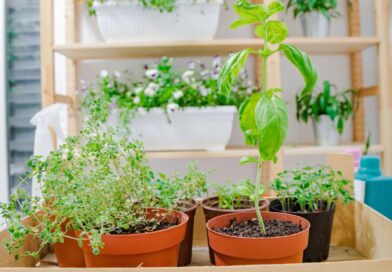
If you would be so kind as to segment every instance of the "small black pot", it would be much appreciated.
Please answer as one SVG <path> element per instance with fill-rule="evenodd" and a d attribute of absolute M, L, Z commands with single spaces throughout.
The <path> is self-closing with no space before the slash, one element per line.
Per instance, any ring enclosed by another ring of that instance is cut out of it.
<path fill-rule="evenodd" d="M 309 236 L 309 243 L 307 248 L 304 252 L 303 261 L 306 262 L 319 262 L 327 260 L 329 255 L 330 242 L 333 223 L 335 211 L 335 205 L 332 205 L 332 208 L 326 211 L 312 212 L 306 213 L 298 211 L 298 207 L 294 207 L 293 212 L 282 211 L 282 206 L 279 200 L 273 200 L 270 205 L 270 211 L 275 212 L 282 212 L 297 215 L 302 217 L 308 220 L 311 224 Z"/>

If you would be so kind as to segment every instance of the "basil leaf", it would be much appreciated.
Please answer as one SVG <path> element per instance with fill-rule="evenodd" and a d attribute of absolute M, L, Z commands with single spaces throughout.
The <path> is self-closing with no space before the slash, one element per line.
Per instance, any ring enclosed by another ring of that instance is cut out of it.
<path fill-rule="evenodd" d="M 269 160 L 276 162 L 277 158 L 276 154 L 283 144 L 286 138 L 288 127 L 288 113 L 286 104 L 282 98 L 274 95 L 270 97 L 263 94 L 261 98 L 258 102 L 255 111 L 255 119 L 256 125 L 259 131 L 259 152 L 262 160 L 268 161 Z"/>
<path fill-rule="evenodd" d="M 242 165 L 248 163 L 257 163 L 258 161 L 259 160 L 255 157 L 251 157 L 247 156 L 249 157 L 242 157 L 240 160 L 240 164 Z"/>
<path fill-rule="evenodd" d="M 249 2 L 246 0 L 238 0 L 234 6 L 234 8 L 235 12 L 241 17 L 231 25 L 231 28 L 236 28 L 243 25 L 256 23 L 261 22 L 268 18 L 268 9 L 265 5 L 259 4 L 253 4 Z"/>
<path fill-rule="evenodd" d="M 286 44 L 281 44 L 279 48 L 285 55 L 290 61 L 294 65 L 295 65 L 302 75 L 305 82 L 305 86 L 301 93 L 301 99 L 305 98 L 309 99 L 315 85 L 316 85 L 318 78 L 318 74 L 316 69 L 314 65 L 309 56 L 294 46 Z"/>
<path fill-rule="evenodd" d="M 258 133 L 255 120 L 255 110 L 256 106 L 262 95 L 261 93 L 256 93 L 243 102 L 239 110 L 240 127 L 241 129 L 244 133 L 246 144 L 251 145 L 257 145 Z"/>
<path fill-rule="evenodd" d="M 269 11 L 268 12 L 268 17 L 269 17 L 277 13 L 284 11 L 285 8 L 283 3 L 279 1 L 272 1 L 268 6 Z"/>
<path fill-rule="evenodd" d="M 239 52 L 231 56 L 224 65 L 221 70 L 217 81 L 218 87 L 219 92 L 222 94 L 226 94 L 230 93 L 233 84 L 236 78 L 243 67 L 248 56 L 252 51 L 251 49 L 246 49 L 244 50 Z"/>
<path fill-rule="evenodd" d="M 261 38 L 264 39 L 263 35 L 265 34 L 262 34 L 266 32 L 264 28 L 266 28 L 267 36 L 267 41 L 273 44 L 277 44 L 283 42 L 287 36 L 288 34 L 288 30 L 287 26 L 283 22 L 277 21 L 269 21 L 265 24 L 259 25 L 255 28 L 255 34 Z"/>

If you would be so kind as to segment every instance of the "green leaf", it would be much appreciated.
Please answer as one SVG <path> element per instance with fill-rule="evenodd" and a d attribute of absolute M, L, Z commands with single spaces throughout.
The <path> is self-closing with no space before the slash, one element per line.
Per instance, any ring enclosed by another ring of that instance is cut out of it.
<path fill-rule="evenodd" d="M 268 6 L 269 11 L 268 12 L 268 17 L 269 17 L 277 13 L 281 12 L 285 10 L 284 4 L 282 2 L 278 1 L 272 1 Z"/>
<path fill-rule="evenodd" d="M 230 93 L 231 91 L 232 86 L 236 78 L 243 67 L 249 54 L 252 52 L 252 49 L 245 49 L 245 50 L 238 52 L 230 57 L 224 65 L 221 70 L 217 81 L 218 87 L 219 92 L 226 95 Z"/>
<path fill-rule="evenodd" d="M 310 99 L 310 96 L 317 82 L 318 78 L 318 74 L 316 69 L 312 61 L 309 56 L 294 46 L 286 44 L 281 44 L 279 48 L 285 55 L 290 61 L 294 65 L 295 65 L 302 75 L 305 82 L 305 86 L 300 95 L 300 100 L 305 98 Z"/>
<path fill-rule="evenodd" d="M 244 101 L 239 110 L 240 127 L 243 133 L 244 131 L 246 144 L 251 145 L 257 145 L 258 133 L 253 133 L 258 130 L 257 129 L 255 119 L 255 110 L 256 106 L 262 95 L 261 93 L 256 93 L 251 96 L 251 97 Z"/>
<path fill-rule="evenodd" d="M 246 157 L 242 157 L 240 160 L 240 164 L 243 165 L 249 163 L 257 163 L 258 161 L 259 160 L 255 157 L 252 157 L 248 156 Z"/>
<path fill-rule="evenodd" d="M 261 38 L 264 39 L 264 32 L 267 31 L 267 41 L 273 44 L 277 44 L 283 42 L 287 36 L 288 34 L 288 29 L 285 23 L 278 21 L 269 21 L 265 24 L 259 25 L 255 28 L 255 34 Z"/>
<path fill-rule="evenodd" d="M 235 3 L 234 8 L 235 12 L 241 17 L 231 25 L 231 28 L 236 28 L 243 25 L 256 23 L 261 22 L 268 18 L 268 9 L 265 5 L 259 4 L 253 4 L 249 2 L 246 0 L 240 0 Z"/>
<path fill-rule="evenodd" d="M 271 160 L 275 162 L 277 159 L 276 154 L 284 143 L 287 134 L 288 124 L 288 113 L 286 104 L 283 99 L 275 95 L 270 97 L 263 95 L 257 104 L 255 111 L 255 119 L 256 125 L 259 131 L 259 149 L 260 155 L 263 160 Z"/>

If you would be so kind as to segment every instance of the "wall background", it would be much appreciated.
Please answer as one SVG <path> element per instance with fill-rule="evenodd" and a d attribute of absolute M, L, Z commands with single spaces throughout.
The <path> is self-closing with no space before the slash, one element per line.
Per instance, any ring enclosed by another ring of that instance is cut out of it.
<path fill-rule="evenodd" d="M 310 144 L 314 143 L 313 129 L 311 124 L 301 124 L 296 121 L 295 114 L 295 94 L 302 88 L 302 79 L 298 72 L 282 57 L 282 86 L 284 90 L 283 96 L 288 103 L 290 119 L 289 131 L 286 144 Z M 322 84 L 322 81 L 327 79 L 336 84 L 340 90 L 351 87 L 350 76 L 349 57 L 345 55 L 329 55 L 327 56 L 312 56 L 320 75 L 319 88 Z M 128 70 L 132 71 L 135 79 L 139 79 L 142 75 L 144 64 L 150 64 L 156 59 L 141 59 L 137 60 L 86 61 L 79 64 L 79 78 L 92 83 L 101 70 L 106 70 L 110 72 Z M 239 166 L 239 159 L 198 159 L 201 169 L 206 171 L 211 170 L 216 171 L 211 177 L 212 181 L 222 182 L 226 180 L 236 180 L 249 177 L 255 179 L 256 169 L 252 166 Z M 222 8 L 219 28 L 216 38 L 246 38 L 253 37 L 253 30 L 249 27 L 231 31 L 228 27 L 237 16 L 232 10 L 226 10 Z M 94 18 L 87 15 L 86 11 L 82 9 L 78 15 L 81 26 L 79 36 L 81 42 L 93 42 L 102 41 Z M 374 144 L 379 142 L 378 103 L 377 98 L 365 98 L 366 124 L 372 135 L 372 139 Z M 377 71 L 376 50 L 371 48 L 363 52 L 364 72 L 364 86 L 370 86 L 377 83 Z M 367 0 L 361 0 L 362 36 L 375 36 L 374 21 L 374 2 Z M 173 171 L 182 172 L 185 168 L 186 163 L 191 160 L 175 159 L 169 160 L 152 160 L 151 165 L 158 171 L 169 173 Z M 348 36 L 348 30 L 345 1 L 339 1 L 339 10 L 343 16 L 332 21 L 332 36 Z M 55 11 L 56 25 L 56 43 L 64 42 L 65 31 L 64 8 L 64 1 L 56 1 Z M 289 168 L 299 164 L 324 162 L 323 156 L 300 156 L 296 157 L 285 157 L 284 162 L 284 167 Z M 57 91 L 65 94 L 65 61 L 63 57 L 56 56 L 57 65 L 56 80 Z M 282 15 L 283 20 L 288 24 L 290 36 L 301 36 L 300 24 L 298 20 L 293 20 L 291 13 Z M 242 135 L 236 122 L 230 145 L 243 145 Z M 343 144 L 352 142 L 352 124 L 348 121 L 342 140 Z M 182 69 L 186 67 L 186 63 L 196 58 L 175 58 L 175 67 Z M 246 65 L 249 72 L 253 76 L 253 60 Z M 211 62 L 211 57 L 197 58 L 207 64 Z M 227 0 L 230 7 L 235 0 Z"/>

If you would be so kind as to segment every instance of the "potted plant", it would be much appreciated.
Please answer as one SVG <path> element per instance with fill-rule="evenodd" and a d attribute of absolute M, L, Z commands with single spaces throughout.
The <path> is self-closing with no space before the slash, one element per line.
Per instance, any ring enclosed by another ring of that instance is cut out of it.
<path fill-rule="evenodd" d="M 8 204 L 1 205 L 1 212 L 8 222 L 8 228 L 11 237 L 7 247 L 14 253 L 23 245 L 25 237 L 29 235 L 41 239 L 42 246 L 55 243 L 63 243 L 64 238 L 72 239 L 82 247 L 85 262 L 87 267 L 166 266 L 177 266 L 179 246 L 185 236 L 187 215 L 178 211 L 158 208 L 155 204 L 156 196 L 151 184 L 152 171 L 145 156 L 141 143 L 128 141 L 119 137 L 118 130 L 112 127 L 104 129 L 102 125 L 107 115 L 98 102 L 91 112 L 91 118 L 78 136 L 68 137 L 58 150 L 51 152 L 47 158 L 34 157 L 29 164 L 41 187 L 42 197 L 27 198 L 21 204 L 21 213 L 17 209 L 20 197 L 16 197 Z M 31 215 L 38 223 L 34 226 L 23 224 L 20 213 Z M 56 252 L 58 258 L 67 257 L 65 252 Z M 36 257 L 38 252 L 25 252 Z M 67 231 L 72 231 L 69 236 Z"/>
<path fill-rule="evenodd" d="M 86 5 L 90 15 L 96 15 L 99 29 L 105 41 L 110 42 L 115 42 L 163 40 L 167 41 L 178 40 L 208 40 L 213 39 L 217 29 L 219 21 L 220 8 L 224 0 L 173 0 L 157 1 L 135 0 L 82 0 Z"/>
<path fill-rule="evenodd" d="M 288 33 L 287 26 L 282 22 L 270 17 L 284 10 L 284 5 L 279 1 L 272 1 L 269 5 L 261 4 L 253 4 L 245 0 L 238 0 L 234 6 L 235 10 L 240 18 L 232 24 L 233 28 L 249 24 L 256 24 L 255 33 L 264 40 L 262 49 L 246 49 L 233 55 L 226 63 L 221 70 L 218 81 L 220 91 L 224 93 L 230 93 L 234 81 L 249 55 L 254 54 L 262 57 L 263 76 L 261 93 L 254 94 L 243 103 L 239 111 L 240 117 L 240 126 L 246 137 L 247 144 L 258 145 L 259 157 L 247 157 L 242 159 L 241 163 L 257 163 L 257 175 L 254 200 L 256 210 L 252 212 L 224 215 L 216 217 L 207 222 L 209 243 L 214 251 L 216 265 L 282 263 L 301 262 L 304 249 L 308 246 L 309 222 L 297 216 L 279 213 L 260 212 L 259 201 L 260 180 L 263 166 L 266 161 L 277 162 L 277 153 L 285 140 L 288 126 L 288 114 L 285 102 L 277 94 L 283 90 L 276 88 L 271 88 L 268 84 L 268 58 L 275 54 L 282 52 L 299 70 L 305 79 L 306 85 L 301 94 L 303 99 L 308 99 L 311 92 L 317 81 L 318 75 L 310 58 L 303 52 L 291 45 L 283 43 Z M 284 226 L 286 230 L 282 231 L 279 226 Z"/>
<path fill-rule="evenodd" d="M 234 213 L 255 211 L 254 198 L 255 200 L 255 186 L 249 179 L 235 184 L 213 184 L 214 192 L 213 196 L 203 199 L 202 204 L 206 222 L 216 217 L 221 215 Z M 269 204 L 269 200 L 260 200 L 259 202 L 260 210 L 264 211 L 268 210 Z M 215 264 L 214 252 L 209 245 L 209 254 L 211 263 Z M 260 187 L 258 194 L 263 196 L 264 192 L 264 188 Z"/>
<path fill-rule="evenodd" d="M 129 83 L 117 72 L 110 76 L 105 70 L 101 74 L 98 84 L 90 87 L 84 95 L 83 104 L 89 108 L 92 101 L 102 96 L 113 107 L 109 124 L 114 125 L 121 122 L 123 127 L 127 128 L 131 139 L 138 139 L 144 142 L 145 149 L 149 151 L 166 150 L 224 150 L 230 138 L 236 109 L 245 99 L 258 90 L 249 79 L 245 69 L 241 71 L 241 78 L 236 80 L 231 94 L 223 95 L 217 93 L 217 78 L 221 65 L 221 57 L 215 57 L 210 68 L 201 63 L 190 62 L 186 71 L 179 72 L 173 69 L 173 59 L 164 57 L 156 64 L 145 69 L 145 76 L 142 82 L 133 81 Z"/>
<path fill-rule="evenodd" d="M 310 222 L 311 226 L 309 238 L 309 244 L 304 253 L 303 258 L 304 262 L 318 262 L 326 260 L 329 255 L 330 242 L 334 216 L 336 206 L 336 202 L 341 200 L 345 204 L 354 200 L 349 187 L 350 181 L 344 178 L 341 172 L 333 170 L 326 166 L 318 165 L 320 166 L 307 166 L 279 173 L 271 187 L 276 193 L 278 199 L 271 201 L 270 210 L 276 212 L 283 212 L 300 216 L 304 218 Z"/>
<path fill-rule="evenodd" d="M 187 165 L 187 171 L 183 176 L 176 174 L 171 177 L 161 173 L 154 179 L 153 184 L 157 191 L 158 201 L 156 205 L 163 208 L 176 209 L 188 215 L 189 219 L 187 225 L 185 238 L 180 245 L 180 249 L 178 266 L 186 266 L 191 263 L 192 255 L 193 239 L 194 219 L 198 205 L 198 203 L 195 199 L 195 197 L 201 197 L 203 193 L 207 191 L 206 184 L 207 175 L 198 169 L 197 163 L 193 162 Z"/>
<path fill-rule="evenodd" d="M 326 37 L 330 35 L 330 28 L 332 17 L 333 19 L 341 15 L 337 10 L 337 0 L 315 0 L 311 1 L 305 0 L 289 0 L 287 3 L 287 8 L 293 10 L 294 19 L 299 16 L 301 21 L 302 29 L 304 36 L 309 37 Z"/>
<path fill-rule="evenodd" d="M 344 124 L 355 112 L 357 108 L 353 104 L 352 95 L 356 95 L 357 91 L 350 89 L 340 92 L 336 92 L 336 86 L 332 85 L 329 81 L 324 81 L 323 88 L 323 92 L 317 94 L 310 99 L 303 100 L 299 95 L 296 99 L 297 109 L 297 120 L 307 122 L 311 117 L 313 123 L 316 141 L 319 146 L 335 146 L 339 144 L 339 135 L 343 133 L 344 128 Z M 331 90 L 334 86 L 336 94 L 332 94 Z"/>

